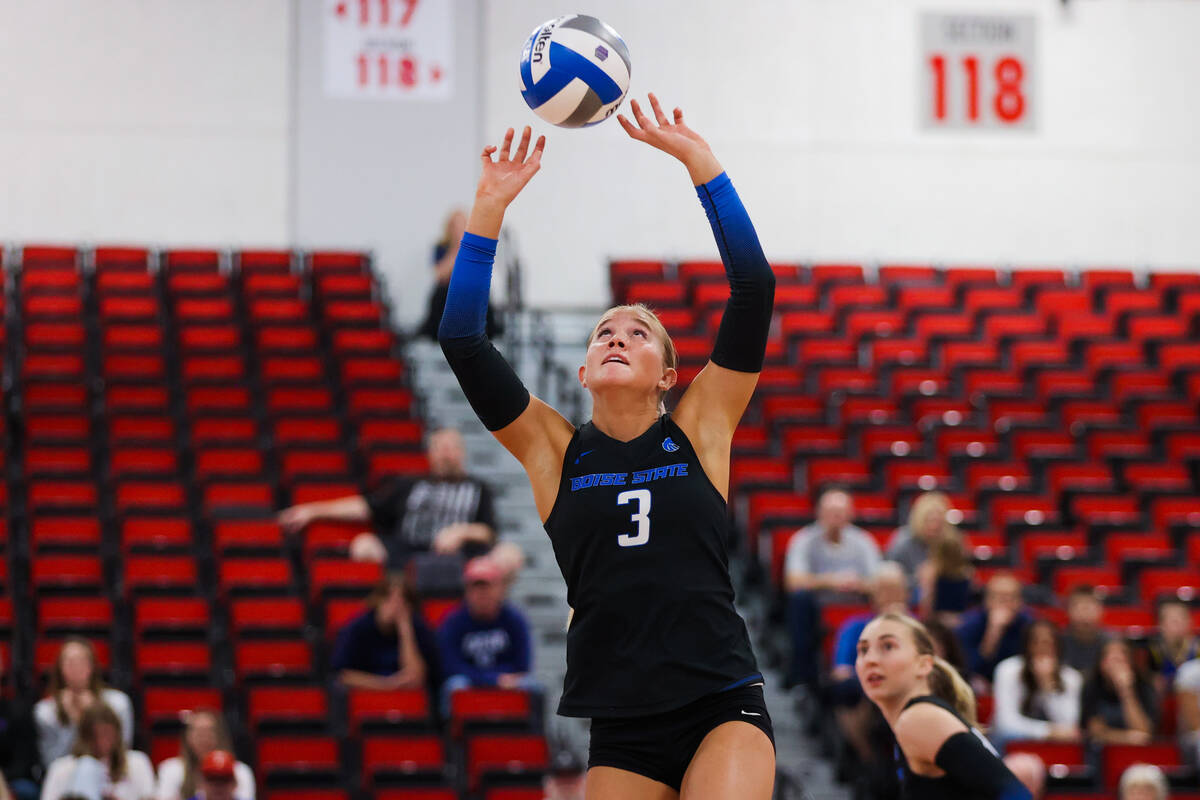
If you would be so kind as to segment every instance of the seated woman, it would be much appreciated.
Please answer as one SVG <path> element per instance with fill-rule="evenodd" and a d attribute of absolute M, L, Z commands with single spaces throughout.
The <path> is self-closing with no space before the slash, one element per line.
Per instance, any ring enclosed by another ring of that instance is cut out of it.
<path fill-rule="evenodd" d="M 121 721 L 118 731 L 126 747 L 132 743 L 133 725 L 132 705 L 128 696 L 118 690 L 107 687 L 101 678 L 94 649 L 88 640 L 72 637 L 65 640 L 51 672 L 47 696 L 34 705 L 34 714 L 41 765 L 48 768 L 52 762 L 70 753 L 76 739 L 76 727 L 85 711 L 100 702 L 109 707 Z"/>
<path fill-rule="evenodd" d="M 1025 739 L 1072 741 L 1080 739 L 1079 718 L 1083 677 L 1079 672 L 1061 662 L 1057 627 L 1049 620 L 1036 620 L 1026 630 L 1022 654 L 1002 661 L 996 668 L 993 686 L 995 705 L 994 731 L 999 740 Z"/>
<path fill-rule="evenodd" d="M 421 616 L 416 596 L 400 573 L 389 573 L 372 591 L 367 600 L 367 610 L 352 620 L 339 632 L 333 648 L 332 667 L 344 687 L 355 689 L 388 690 L 424 687 L 431 692 L 431 700 L 436 698 L 441 682 L 441 662 L 436 638 Z"/>
<path fill-rule="evenodd" d="M 1124 639 L 1112 639 L 1104 645 L 1096 668 L 1083 687 L 1081 707 L 1081 718 L 1087 735 L 1094 744 L 1144 744 L 1150 741 L 1158 727 L 1161 710 L 1160 700 L 1150 678 L 1135 665 L 1129 645 Z"/>
<path fill-rule="evenodd" d="M 973 568 L 961 533 L 957 527 L 947 523 L 940 534 L 930 545 L 930 558 L 917 569 L 919 608 L 923 618 L 936 620 L 956 628 L 968 606 L 972 590 Z"/>
<path fill-rule="evenodd" d="M 62 800 L 67 797 L 78 796 L 92 798 L 103 797 L 107 800 L 151 800 L 154 796 L 154 773 L 149 758 L 143 753 L 127 749 L 122 739 L 122 723 L 116 713 L 104 703 L 95 703 L 83 712 L 79 722 L 78 735 L 72 754 L 56 759 L 49 767 L 42 787 L 41 800 Z"/>
<path fill-rule="evenodd" d="M 206 756 L 213 752 L 231 750 L 231 739 L 223 717 L 214 710 L 198 710 L 188 714 L 185 728 L 181 736 L 179 756 L 166 759 L 159 764 L 156 800 L 187 800 L 197 793 L 201 777 L 201 766 Z M 242 800 L 255 800 L 255 780 L 251 769 L 241 761 L 234 764 L 234 776 L 236 780 L 235 795 Z"/>

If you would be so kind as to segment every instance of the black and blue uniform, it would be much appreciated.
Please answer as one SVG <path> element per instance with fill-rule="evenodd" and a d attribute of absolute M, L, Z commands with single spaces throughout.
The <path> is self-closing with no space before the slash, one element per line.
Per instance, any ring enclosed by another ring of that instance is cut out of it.
<path fill-rule="evenodd" d="M 557 497 L 545 524 L 575 612 L 568 635 L 567 674 L 559 714 L 592 718 L 589 766 L 610 766 L 636 772 L 679 789 L 685 771 L 705 735 L 724 722 L 738 720 L 757 726 L 773 740 L 770 718 L 762 698 L 762 682 L 744 622 L 736 612 L 725 544 L 726 502 L 703 470 L 691 442 L 669 415 L 663 415 L 645 432 L 629 442 L 616 441 L 588 422 L 575 431 L 565 454 Z M 484 315 L 495 241 L 467 233 L 459 251 L 439 335 L 443 349 L 478 417 L 494 432 L 513 422 L 528 407 L 529 393 L 484 336 Z M 695 188 L 714 231 L 732 290 L 712 352 L 712 362 L 731 371 L 761 372 L 773 303 L 774 279 L 748 215 L 725 173 Z"/>

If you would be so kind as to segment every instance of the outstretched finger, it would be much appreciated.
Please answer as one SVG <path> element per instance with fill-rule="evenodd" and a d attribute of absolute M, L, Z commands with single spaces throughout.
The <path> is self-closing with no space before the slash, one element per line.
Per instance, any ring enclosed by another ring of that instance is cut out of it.
<path fill-rule="evenodd" d="M 531 126 L 525 126 L 518 146 L 513 159 L 518 162 L 524 162 L 527 155 L 531 137 Z"/>
<path fill-rule="evenodd" d="M 637 128 L 622 114 L 618 114 L 617 119 L 619 123 L 630 137 L 636 140 L 644 140 L 644 133 Z"/>
<path fill-rule="evenodd" d="M 684 124 L 683 112 L 680 107 L 676 107 L 673 112 L 675 124 L 679 125 Z"/>
<path fill-rule="evenodd" d="M 671 124 L 663 112 L 657 97 L 652 92 L 648 96 L 650 101 L 652 110 L 659 125 L 664 126 Z"/>
<path fill-rule="evenodd" d="M 530 155 L 529 162 L 540 166 L 540 160 L 545 148 L 546 140 L 545 136 L 539 136 L 534 146 L 532 154 Z"/>
<path fill-rule="evenodd" d="M 642 130 L 648 130 L 651 126 L 650 120 L 642 110 L 640 104 L 635 100 L 631 100 L 630 107 L 635 119 Z"/>
<path fill-rule="evenodd" d="M 514 129 L 509 128 L 505 134 L 499 154 L 499 161 L 508 161 L 510 157 L 510 151 L 514 136 Z"/>

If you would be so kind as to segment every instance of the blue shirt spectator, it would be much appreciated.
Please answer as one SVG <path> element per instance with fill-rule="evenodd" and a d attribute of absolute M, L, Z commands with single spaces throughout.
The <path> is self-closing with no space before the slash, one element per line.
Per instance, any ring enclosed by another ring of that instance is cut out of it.
<path fill-rule="evenodd" d="M 333 649 L 331 666 L 345 685 L 354 688 L 389 690 L 425 686 L 436 693 L 441 681 L 440 655 L 436 638 L 417 610 L 417 605 L 399 574 L 393 573 L 382 580 L 368 599 L 368 610 L 353 619 L 338 633 Z"/>
<path fill-rule="evenodd" d="M 1012 574 L 998 573 L 989 580 L 986 588 L 983 607 L 966 612 L 958 629 L 958 635 L 966 655 L 969 672 L 990 683 L 997 664 L 1010 657 L 1021 654 L 1025 629 L 1032 620 L 1032 616 L 1022 605 L 1020 583 Z"/>

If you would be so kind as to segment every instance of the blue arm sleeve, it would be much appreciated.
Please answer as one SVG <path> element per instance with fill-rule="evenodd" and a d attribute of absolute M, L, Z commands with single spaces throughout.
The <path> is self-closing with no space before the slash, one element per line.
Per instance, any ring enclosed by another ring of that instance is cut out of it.
<path fill-rule="evenodd" d="M 727 174 L 723 173 L 710 181 L 695 188 L 711 225 L 731 289 L 731 295 L 724 312 L 712 354 L 712 361 L 722 367 L 741 372 L 761 372 L 772 317 L 775 279 L 748 214 Z"/>
<path fill-rule="evenodd" d="M 489 430 L 495 431 L 505 427 L 519 417 L 530 402 L 530 394 L 511 367 L 486 337 L 486 317 L 492 269 L 496 251 L 496 240 L 465 232 L 456 258 L 438 336 L 443 351 L 475 413 Z"/>

